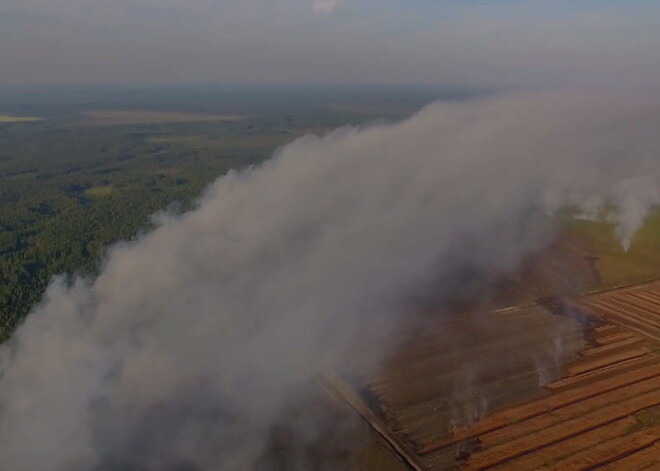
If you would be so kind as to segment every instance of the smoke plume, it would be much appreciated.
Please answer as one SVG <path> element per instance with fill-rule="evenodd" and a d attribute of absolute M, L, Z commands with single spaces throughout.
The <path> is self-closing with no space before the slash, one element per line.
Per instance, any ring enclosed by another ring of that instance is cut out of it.
<path fill-rule="evenodd" d="M 618 237 L 628 246 L 649 209 L 660 201 L 660 106 L 644 97 L 562 93 L 513 95 L 466 103 L 434 103 L 404 122 L 362 128 L 344 127 L 322 137 L 306 136 L 279 150 L 272 159 L 259 167 L 221 177 L 206 192 L 193 212 L 160 220 L 160 227 L 136 240 L 113 247 L 98 279 L 56 280 L 2 353 L 0 387 L 0 469 L 10 471 L 166 470 L 265 470 L 262 460 L 267 435 L 289 406 L 305 393 L 302 385 L 320 370 L 337 367 L 365 329 L 391 333 L 405 316 L 414 297 L 429 291 L 449 295 L 461 286 L 455 274 L 466 268 L 493 275 L 514 268 L 524 255 L 545 246 L 550 236 L 540 217 L 567 205 L 580 206 L 587 215 L 606 205 L 617 209 L 613 216 Z M 378 356 L 387 346 L 373 342 L 368 353 Z"/>

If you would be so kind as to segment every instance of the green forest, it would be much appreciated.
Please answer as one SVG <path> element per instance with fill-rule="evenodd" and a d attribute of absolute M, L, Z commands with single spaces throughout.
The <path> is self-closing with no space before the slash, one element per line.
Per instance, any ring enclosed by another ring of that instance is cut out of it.
<path fill-rule="evenodd" d="M 384 87 L 206 87 L 190 88 L 98 87 L 35 88 L 0 89 L 0 341 L 7 339 L 42 296 L 54 276 L 95 276 L 108 246 L 120 240 L 128 240 L 151 227 L 150 216 L 166 208 L 180 212 L 191 208 L 206 185 L 231 169 L 241 169 L 268 159 L 276 148 L 306 133 L 320 134 L 343 125 L 399 120 L 436 99 L 459 99 L 479 93 L 473 90 Z"/>
<path fill-rule="evenodd" d="M 317 132 L 349 122 L 358 122 L 374 118 L 369 115 L 309 111 L 302 113 L 276 113 L 243 119 L 196 122 L 122 124 L 95 126 L 75 118 L 0 123 L 0 339 L 6 339 L 40 298 L 54 276 L 94 276 L 102 261 L 104 250 L 113 242 L 130 239 L 150 227 L 150 215 L 168 207 L 181 211 L 191 208 L 205 186 L 230 169 L 238 169 L 258 163 L 269 157 L 275 148 L 304 133 Z"/>

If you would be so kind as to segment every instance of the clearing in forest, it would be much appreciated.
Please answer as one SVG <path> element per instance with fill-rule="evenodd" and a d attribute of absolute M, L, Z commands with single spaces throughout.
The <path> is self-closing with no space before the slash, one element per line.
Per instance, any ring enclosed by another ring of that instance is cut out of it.
<path fill-rule="evenodd" d="M 43 119 L 36 117 L 18 116 L 6 115 L 0 114 L 0 123 L 12 123 L 29 122 L 33 122 L 40 121 Z"/>
<path fill-rule="evenodd" d="M 83 123 L 90 125 L 118 125 L 141 124 L 168 123 L 198 122 L 207 121 L 231 121 L 244 119 L 244 116 L 181 112 L 175 111 L 132 110 L 92 110 L 84 113 L 84 118 Z"/>

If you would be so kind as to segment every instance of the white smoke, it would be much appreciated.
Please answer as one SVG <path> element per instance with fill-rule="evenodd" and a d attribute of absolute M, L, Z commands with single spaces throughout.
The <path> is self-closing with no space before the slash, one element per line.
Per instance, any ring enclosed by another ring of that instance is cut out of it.
<path fill-rule="evenodd" d="M 563 337 L 561 333 L 557 333 L 553 341 L 552 347 L 546 351 L 539 353 L 535 353 L 533 356 L 537 374 L 539 387 L 544 387 L 557 378 L 558 375 L 561 371 L 563 364 L 562 360 L 563 360 L 565 350 L 563 343 Z"/>
<path fill-rule="evenodd" d="M 337 367 L 352 344 L 361 343 L 364 326 L 386 333 L 395 328 L 409 307 L 410 298 L 428 290 L 451 295 L 461 282 L 455 273 L 465 269 L 494 274 L 513 268 L 523 255 L 544 245 L 550 235 L 539 227 L 537 214 L 571 204 L 597 202 L 617 206 L 617 234 L 628 244 L 651 206 L 658 203 L 660 106 L 642 97 L 568 94 L 516 95 L 470 103 L 433 104 L 405 122 L 362 129 L 346 127 L 323 137 L 307 136 L 286 147 L 260 167 L 220 178 L 205 194 L 196 210 L 179 217 L 161 218 L 162 226 L 136 241 L 113 248 L 97 280 L 56 281 L 3 352 L 0 385 L 0 469 L 13 471 L 218 469 L 255 470 L 271 427 L 302 392 L 299 385 L 320 370 Z"/>

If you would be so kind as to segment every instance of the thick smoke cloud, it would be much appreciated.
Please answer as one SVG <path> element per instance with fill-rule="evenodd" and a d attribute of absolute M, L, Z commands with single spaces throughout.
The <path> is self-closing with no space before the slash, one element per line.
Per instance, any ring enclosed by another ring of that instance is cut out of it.
<path fill-rule="evenodd" d="M 255 470 L 267 435 L 289 405 L 303 394 L 301 384 L 320 370 L 336 367 L 367 326 L 387 335 L 409 311 L 411 299 L 430 291 L 450 295 L 457 289 L 456 273 L 467 269 L 494 275 L 513 268 L 523 255 L 544 246 L 550 236 L 539 215 L 569 204 L 581 205 L 588 216 L 605 204 L 617 205 L 617 233 L 627 245 L 650 207 L 659 201 L 660 106 L 638 97 L 570 94 L 502 96 L 480 102 L 433 104 L 404 122 L 361 129 L 345 127 L 323 137 L 307 136 L 278 151 L 272 160 L 253 170 L 226 175 L 211 186 L 193 212 L 163 220 L 161 226 L 138 240 L 113 248 L 97 280 L 56 281 L 1 355 L 0 398 L 0 469 L 13 471 L 213 469 Z M 376 355 L 386 348 L 375 343 L 368 353 Z"/>

